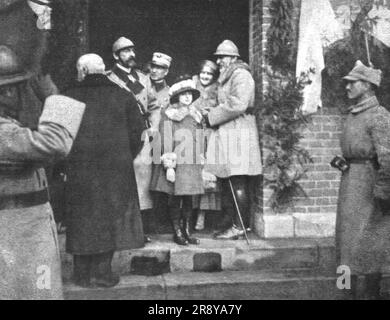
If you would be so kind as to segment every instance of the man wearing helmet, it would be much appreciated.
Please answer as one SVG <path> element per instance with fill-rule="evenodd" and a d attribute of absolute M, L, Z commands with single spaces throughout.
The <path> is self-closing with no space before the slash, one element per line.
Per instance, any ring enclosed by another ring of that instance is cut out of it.
<path fill-rule="evenodd" d="M 248 189 L 249 177 L 261 175 L 262 170 L 260 146 L 257 126 L 255 117 L 253 113 L 254 106 L 255 84 L 248 65 L 239 59 L 240 55 L 237 47 L 231 40 L 225 40 L 218 47 L 215 53 L 220 71 L 219 84 L 217 97 L 218 105 L 214 108 L 204 112 L 205 122 L 214 130 L 210 136 L 207 151 L 207 161 L 206 170 L 221 179 L 222 184 L 223 212 L 226 212 L 224 230 L 215 237 L 219 239 L 240 239 L 244 234 L 243 227 L 248 228 L 250 224 L 250 218 L 249 214 L 250 208 Z M 236 205 L 242 215 L 243 224 L 240 220 Z"/>
<path fill-rule="evenodd" d="M 136 62 L 135 45 L 131 40 L 121 36 L 113 45 L 112 52 L 116 63 L 112 70 L 109 71 L 107 75 L 110 80 L 136 97 L 140 111 L 143 115 L 147 126 L 150 128 L 149 133 L 158 131 L 160 116 L 160 107 L 156 99 L 150 78 L 142 72 L 136 69 Z M 153 201 L 149 189 L 152 173 L 152 165 L 151 146 L 146 135 L 142 135 L 145 142 L 144 147 L 134 161 L 134 168 L 136 177 L 140 208 L 144 214 L 146 210 L 153 209 Z M 146 242 L 150 241 L 149 237 L 145 237 Z"/>
<path fill-rule="evenodd" d="M 63 158 L 68 154 L 75 138 L 84 112 L 85 104 L 61 95 L 52 95 L 45 100 L 43 112 L 40 117 L 37 130 L 33 130 L 21 125 L 19 118 L 23 97 L 31 74 L 25 71 L 15 53 L 8 46 L 0 45 L 0 275 L 0 299 L 62 299 L 61 265 L 55 226 L 51 207 L 49 203 L 46 174 L 43 166 L 51 161 Z"/>

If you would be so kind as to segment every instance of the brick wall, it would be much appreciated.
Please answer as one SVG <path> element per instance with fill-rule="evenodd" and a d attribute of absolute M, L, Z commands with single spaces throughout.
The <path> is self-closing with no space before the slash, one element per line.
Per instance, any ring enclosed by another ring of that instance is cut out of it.
<path fill-rule="evenodd" d="M 310 117 L 309 124 L 302 129 L 303 139 L 301 143 L 310 153 L 314 162 L 309 168 L 305 178 L 301 180 L 301 185 L 307 194 L 308 198 L 297 198 L 294 206 L 287 208 L 281 212 L 274 212 L 268 205 L 268 201 L 272 193 L 270 189 L 264 188 L 263 197 L 262 211 L 256 215 L 254 225 L 255 229 L 260 236 L 267 238 L 296 237 L 319 237 L 332 236 L 334 232 L 335 217 L 340 174 L 330 167 L 329 163 L 333 156 L 340 153 L 339 140 L 342 118 L 336 108 L 328 109 L 324 108 L 316 114 Z M 266 66 L 265 56 L 267 40 L 265 36 L 271 20 L 268 8 L 271 0 L 252 0 L 251 22 L 252 58 L 251 62 L 257 85 L 257 91 L 258 95 L 267 88 L 268 80 L 263 71 Z M 300 0 L 294 0 L 296 10 L 297 24 L 299 15 Z M 261 41 L 257 40 L 261 34 Z"/>

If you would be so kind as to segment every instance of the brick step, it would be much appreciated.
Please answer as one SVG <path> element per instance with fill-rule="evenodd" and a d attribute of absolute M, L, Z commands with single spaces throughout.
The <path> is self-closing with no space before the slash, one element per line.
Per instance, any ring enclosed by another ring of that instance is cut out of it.
<path fill-rule="evenodd" d="M 300 272 L 284 273 L 253 271 L 225 271 L 216 273 L 187 272 L 183 273 L 173 273 L 150 277 L 142 276 L 123 276 L 118 286 L 108 289 L 83 289 L 70 284 L 65 284 L 65 299 L 72 300 L 234 300 L 265 300 L 269 299 L 280 300 L 288 299 L 299 300 L 330 300 L 345 299 L 343 292 L 336 288 L 336 278 L 332 276 L 318 276 L 309 272 Z M 390 286 L 390 278 L 385 278 L 382 284 L 387 293 Z"/>
<path fill-rule="evenodd" d="M 212 239 L 210 235 L 198 235 L 202 243 L 198 246 L 181 247 L 173 243 L 171 235 L 159 235 L 151 237 L 153 241 L 141 249 L 116 252 L 113 261 L 113 270 L 122 275 L 158 275 L 168 273 L 178 273 L 195 271 L 199 272 L 230 271 L 299 270 L 312 270 L 319 274 L 328 274 L 334 272 L 335 268 L 334 257 L 334 240 L 329 238 L 321 239 L 293 239 L 267 240 L 251 239 L 249 247 L 244 240 L 234 241 L 222 241 Z M 62 235 L 60 241 L 64 280 L 71 280 L 73 263 L 71 255 L 65 253 L 64 247 L 65 239 Z"/>

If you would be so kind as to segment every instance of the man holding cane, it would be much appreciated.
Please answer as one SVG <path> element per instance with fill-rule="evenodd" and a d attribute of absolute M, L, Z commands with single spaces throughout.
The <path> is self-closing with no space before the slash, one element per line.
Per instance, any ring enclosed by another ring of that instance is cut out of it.
<path fill-rule="evenodd" d="M 253 113 L 254 106 L 255 84 L 248 65 L 239 59 L 240 55 L 237 47 L 231 40 L 225 40 L 217 48 L 215 53 L 220 71 L 218 94 L 217 100 L 219 104 L 214 108 L 203 114 L 207 125 L 213 129 L 209 139 L 207 152 L 205 170 L 220 178 L 222 182 L 222 197 L 223 211 L 226 215 L 225 219 L 224 231 L 216 235 L 216 239 L 227 240 L 232 239 L 237 240 L 246 235 L 246 230 L 250 225 L 250 209 L 248 185 L 250 176 L 262 175 L 261 155 L 258 131 L 255 117 Z"/>

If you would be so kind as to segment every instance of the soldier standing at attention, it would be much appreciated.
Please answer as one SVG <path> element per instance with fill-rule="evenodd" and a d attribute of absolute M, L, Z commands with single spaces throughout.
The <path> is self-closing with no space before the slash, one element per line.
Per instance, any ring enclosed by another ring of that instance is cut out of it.
<path fill-rule="evenodd" d="M 390 113 L 380 105 L 375 95 L 375 89 L 381 85 L 381 71 L 366 66 L 358 60 L 352 71 L 344 78 L 347 82 L 346 89 L 349 98 L 355 104 L 349 108 L 349 113 L 345 121 L 340 143 L 343 157 L 338 156 L 332 162 L 332 166 L 339 168 L 342 172 L 338 203 L 336 229 L 336 251 L 339 265 L 347 266 L 350 270 L 352 275 L 351 288 L 351 298 L 379 299 L 382 267 L 386 259 L 386 251 L 389 247 L 390 212 Z M 358 292 L 357 280 L 359 275 L 365 277 L 364 292 Z"/>

